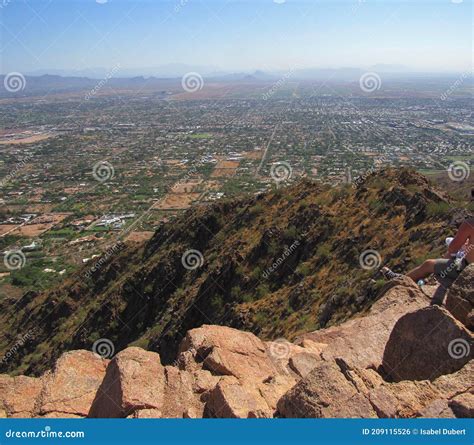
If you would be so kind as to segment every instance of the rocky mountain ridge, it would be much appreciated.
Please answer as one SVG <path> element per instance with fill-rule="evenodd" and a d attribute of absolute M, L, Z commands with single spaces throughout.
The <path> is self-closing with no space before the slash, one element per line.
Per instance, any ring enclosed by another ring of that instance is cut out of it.
<path fill-rule="evenodd" d="M 0 301 L 0 352 L 7 359 L 0 362 L 0 372 L 38 376 L 49 370 L 64 352 L 79 349 L 91 350 L 96 341 L 104 338 L 113 343 L 116 352 L 134 346 L 159 353 L 162 363 L 168 365 L 177 359 L 180 345 L 188 331 L 205 324 L 227 326 L 251 332 L 265 341 L 283 337 L 293 341 L 302 334 L 340 324 L 368 310 L 377 299 L 383 282 L 377 274 L 379 262 L 403 271 L 429 257 L 444 252 L 444 239 L 456 229 L 450 223 L 455 213 L 449 197 L 432 186 L 425 177 L 406 169 L 386 170 L 368 173 L 353 185 L 331 187 L 309 181 L 305 181 L 261 195 L 220 202 L 210 206 L 196 206 L 172 223 L 161 226 L 150 241 L 142 246 L 113 246 L 94 264 L 85 266 L 77 275 L 51 291 L 42 293 L 30 292 L 21 298 L 5 298 Z M 365 264 L 363 254 L 368 252 L 372 261 Z"/>
<path fill-rule="evenodd" d="M 294 343 L 285 340 L 263 341 L 251 333 L 227 327 L 206 325 L 188 331 L 181 343 L 177 358 L 173 365 L 163 365 L 158 353 L 135 347 L 126 348 L 109 360 L 85 350 L 67 352 L 59 358 L 53 369 L 38 377 L 0 375 L 0 408 L 7 417 L 171 417 L 178 418 L 223 417 L 240 418 L 285 417 L 474 417 L 473 357 L 474 297 L 474 265 L 470 265 L 447 293 L 446 307 L 430 306 L 429 296 L 408 278 L 392 280 L 381 291 L 379 297 L 368 313 L 336 326 L 301 335 Z"/>

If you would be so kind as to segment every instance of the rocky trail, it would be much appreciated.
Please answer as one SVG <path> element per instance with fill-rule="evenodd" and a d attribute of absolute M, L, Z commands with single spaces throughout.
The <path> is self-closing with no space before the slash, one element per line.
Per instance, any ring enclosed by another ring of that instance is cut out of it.
<path fill-rule="evenodd" d="M 109 361 L 87 350 L 76 350 L 61 354 L 53 369 L 38 377 L 0 375 L 0 413 L 7 417 L 120 417 L 143 418 L 151 417 L 192 418 L 208 417 L 253 418 L 292 417 L 361 417 L 365 418 L 400 417 L 474 417 L 473 357 L 474 297 L 474 266 L 469 266 L 450 289 L 443 307 L 429 306 L 429 298 L 408 278 L 391 281 L 385 286 L 368 313 L 335 326 L 302 335 L 292 343 L 282 339 L 264 342 L 251 333 L 223 326 L 205 325 L 188 331 L 181 343 L 178 356 L 173 365 L 163 366 L 159 354 L 136 347 L 127 347 Z"/>

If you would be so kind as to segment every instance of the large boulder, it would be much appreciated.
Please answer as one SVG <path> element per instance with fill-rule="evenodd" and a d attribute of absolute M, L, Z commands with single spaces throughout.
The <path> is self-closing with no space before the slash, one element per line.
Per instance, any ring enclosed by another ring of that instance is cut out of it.
<path fill-rule="evenodd" d="M 24 376 L 11 377 L 7 375 L 0 375 L 0 408 L 3 412 L 4 417 L 9 417 L 28 418 L 37 416 L 36 402 L 41 392 L 43 386 L 41 378 L 36 378 Z"/>
<path fill-rule="evenodd" d="M 98 390 L 89 413 L 89 417 L 129 417 L 136 411 L 145 410 L 153 410 L 154 417 L 160 417 L 163 405 L 165 380 L 164 370 L 158 354 L 135 347 L 129 347 L 116 355 L 108 365 L 104 379 Z"/>
<path fill-rule="evenodd" d="M 383 370 L 387 378 L 394 381 L 409 380 L 432 380 L 439 376 L 457 371 L 473 358 L 472 346 L 473 336 L 463 325 L 444 309 L 437 306 L 431 306 L 405 315 L 398 320 L 391 333 L 385 348 L 383 356 Z"/>
<path fill-rule="evenodd" d="M 52 371 L 47 373 L 43 377 L 43 388 L 41 394 L 40 401 L 39 414 L 43 416 L 62 416 L 67 414 L 84 417 L 88 414 L 97 391 L 105 375 L 107 365 L 108 361 L 89 351 L 83 350 L 78 350 L 63 354 L 56 363 Z"/>
<path fill-rule="evenodd" d="M 249 380 L 260 382 L 275 375 L 278 371 L 269 356 L 264 343 L 250 332 L 246 332 L 222 326 L 214 326 L 204 325 L 201 327 L 188 331 L 180 346 L 180 352 L 191 354 L 195 363 L 202 363 L 202 368 L 208 370 L 215 375 L 223 375 L 233 376 L 240 380 Z M 178 362 L 189 363 L 189 360 L 182 360 L 178 356 Z M 185 363 L 184 368 L 189 369 Z"/>
<path fill-rule="evenodd" d="M 446 302 L 446 308 L 450 313 L 470 330 L 474 330 L 474 263 L 465 269 L 450 288 L 447 295 Z"/>
<path fill-rule="evenodd" d="M 427 306 L 430 300 L 412 280 L 406 277 L 401 278 L 391 281 L 381 290 L 381 296 L 371 308 L 369 313 L 361 317 L 350 320 L 338 326 L 331 327 L 303 335 L 296 342 L 301 344 L 305 339 L 328 345 L 321 353 L 322 359 L 329 360 L 339 357 L 343 358 L 355 366 L 366 368 L 378 369 L 382 363 L 385 346 L 395 325 L 399 318 L 408 313 Z"/>
<path fill-rule="evenodd" d="M 343 359 L 322 362 L 305 377 L 301 380 L 280 399 L 277 406 L 279 415 L 283 417 L 312 418 L 353 417 L 369 418 L 378 417 L 369 401 L 367 394 L 371 388 L 375 386 L 380 378 L 369 374 L 364 375 L 358 370 L 349 366 Z"/>

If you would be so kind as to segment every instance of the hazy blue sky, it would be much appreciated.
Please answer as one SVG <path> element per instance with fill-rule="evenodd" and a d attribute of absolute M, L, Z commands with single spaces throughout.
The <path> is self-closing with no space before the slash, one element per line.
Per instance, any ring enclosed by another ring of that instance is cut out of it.
<path fill-rule="evenodd" d="M 418 70 L 466 71 L 472 66 L 472 0 L 422 0 L 416 1 L 360 0 L 335 1 L 323 0 L 174 0 L 170 1 L 134 0 L 1 0 L 1 72 L 19 71 L 28 72 L 38 69 L 82 69 L 92 67 L 110 68 L 120 64 L 121 68 L 151 67 L 172 63 L 215 66 L 224 70 L 285 69 L 292 67 L 365 67 L 375 64 L 402 64 Z"/>

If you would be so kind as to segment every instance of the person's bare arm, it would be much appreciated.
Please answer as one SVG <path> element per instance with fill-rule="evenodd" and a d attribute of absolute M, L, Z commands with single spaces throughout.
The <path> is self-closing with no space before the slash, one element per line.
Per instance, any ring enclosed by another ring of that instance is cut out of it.
<path fill-rule="evenodd" d="M 465 221 L 460 227 L 455 237 L 449 245 L 446 257 L 450 257 L 458 252 L 470 237 L 472 231 L 472 227 Z"/>

